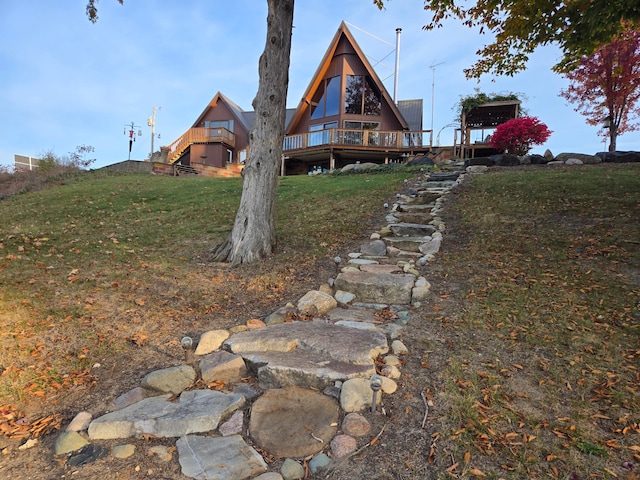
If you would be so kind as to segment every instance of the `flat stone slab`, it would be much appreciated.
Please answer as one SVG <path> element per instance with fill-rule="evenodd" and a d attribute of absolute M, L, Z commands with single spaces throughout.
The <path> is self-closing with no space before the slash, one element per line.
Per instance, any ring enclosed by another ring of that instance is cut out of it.
<path fill-rule="evenodd" d="M 268 468 L 263 458 L 238 435 L 226 437 L 207 437 L 195 435 L 188 435 L 179 439 L 176 443 L 179 459 L 183 475 L 194 479 L 219 480 L 243 480 L 266 472 Z"/>
<path fill-rule="evenodd" d="M 396 223 L 388 225 L 395 236 L 426 236 L 430 235 L 436 231 L 436 227 L 432 225 L 427 224 L 409 223 Z"/>
<path fill-rule="evenodd" d="M 431 236 L 407 236 L 405 237 L 386 237 L 385 240 L 386 243 L 391 246 L 397 248 L 401 250 L 413 252 L 419 252 L 420 246 L 431 241 Z"/>
<path fill-rule="evenodd" d="M 370 323 L 375 321 L 375 310 L 369 308 L 355 307 L 352 306 L 347 309 L 337 308 L 330 312 L 328 316 L 330 321 L 334 323 L 340 321 L 349 321 L 366 322 Z"/>
<path fill-rule="evenodd" d="M 360 265 L 360 270 L 364 272 L 375 273 L 377 274 L 382 273 L 390 274 L 393 273 L 398 273 L 402 272 L 402 268 L 397 265 L 391 264 L 380 264 L 376 265 Z"/>
<path fill-rule="evenodd" d="M 421 212 L 395 212 L 392 216 L 394 221 L 388 221 L 392 218 L 387 219 L 388 223 L 407 223 L 428 224 L 432 219 L 431 213 Z"/>
<path fill-rule="evenodd" d="M 354 293 L 358 302 L 364 303 L 385 304 L 411 304 L 411 289 L 413 288 L 415 277 L 409 274 L 377 274 L 359 271 L 357 272 L 342 272 L 336 277 L 335 284 L 336 288 Z"/>
<path fill-rule="evenodd" d="M 293 386 L 322 389 L 333 384 L 337 381 L 343 381 L 353 378 L 368 377 L 376 373 L 375 365 L 372 359 L 365 365 L 335 360 L 328 356 L 301 350 L 295 350 L 287 353 L 269 352 L 246 352 L 242 354 L 247 362 L 256 372 L 260 388 L 269 389 Z"/>
<path fill-rule="evenodd" d="M 430 173 L 428 177 L 427 182 L 440 181 L 453 181 L 457 180 L 460 174 L 459 172 L 442 173 L 434 172 L 435 173 Z"/>
<path fill-rule="evenodd" d="M 427 204 L 404 204 L 399 206 L 398 209 L 400 212 L 425 213 L 430 213 L 431 209 L 436 205 L 433 203 L 429 203 Z"/>
<path fill-rule="evenodd" d="M 321 451 L 327 446 L 336 433 L 339 414 L 339 408 L 337 402 L 332 398 L 315 391 L 293 386 L 287 388 L 268 390 L 252 405 L 249 427 L 249 432 L 256 444 L 272 455 L 280 457 L 305 457 Z"/>
<path fill-rule="evenodd" d="M 297 350 L 323 355 L 340 362 L 347 362 L 362 365 L 368 365 L 380 354 L 389 351 L 385 334 L 378 332 L 369 332 L 318 321 L 319 322 L 292 322 L 268 326 L 258 330 L 241 332 L 234 335 L 225 341 L 224 347 L 232 352 L 245 357 L 245 353 L 253 355 L 259 352 L 277 353 L 290 352 Z"/>
<path fill-rule="evenodd" d="M 89 425 L 88 432 L 90 440 L 104 439 L 125 438 L 144 433 L 154 435 L 158 437 L 178 437 L 193 433 L 207 432 L 216 429 L 221 419 L 226 418 L 230 413 L 244 405 L 245 397 L 239 394 L 227 393 L 211 390 L 194 390 L 183 392 L 177 401 L 170 402 L 171 395 L 147 398 L 128 407 L 107 414 L 93 420 Z"/>

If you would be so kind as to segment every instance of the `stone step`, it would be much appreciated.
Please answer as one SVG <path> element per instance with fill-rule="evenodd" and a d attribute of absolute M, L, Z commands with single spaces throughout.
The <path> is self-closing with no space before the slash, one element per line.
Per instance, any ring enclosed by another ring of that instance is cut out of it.
<path fill-rule="evenodd" d="M 418 212 L 397 212 L 387 215 L 386 219 L 389 224 L 398 223 L 407 223 L 428 224 L 432 220 L 432 216 L 430 213 Z"/>
<path fill-rule="evenodd" d="M 352 378 L 368 377 L 376 373 L 376 368 L 372 359 L 365 365 L 335 360 L 329 355 L 318 354 L 310 351 L 296 350 L 288 352 L 243 352 L 242 355 L 251 370 L 255 372 L 261 389 L 270 389 L 294 386 L 321 389 L 334 385 L 336 381 L 345 381 Z"/>
<path fill-rule="evenodd" d="M 368 332 L 357 329 L 349 328 L 319 320 L 308 322 L 290 322 L 238 333 L 226 340 L 222 347 L 244 357 L 245 353 L 270 352 L 281 353 L 299 350 L 325 355 L 337 361 L 350 362 L 361 365 L 367 365 L 380 354 L 386 353 L 388 347 L 385 335 L 380 332 Z"/>
<path fill-rule="evenodd" d="M 436 227 L 432 225 L 427 224 L 411 223 L 391 223 L 389 227 L 395 236 L 407 237 L 420 236 L 426 236 L 430 235 L 436 231 Z"/>
<path fill-rule="evenodd" d="M 336 278 L 335 283 L 336 288 L 342 290 L 350 292 L 356 295 L 356 301 L 363 303 L 386 304 L 411 304 L 411 290 L 414 285 L 414 276 L 407 274 L 378 274 L 360 271 L 341 272 Z"/>
<path fill-rule="evenodd" d="M 435 173 L 430 173 L 428 177 L 427 182 L 442 181 L 454 181 L 458 179 L 460 172 L 441 173 L 433 172 Z"/>
<path fill-rule="evenodd" d="M 348 327 L 322 321 L 291 322 L 239 333 L 226 340 L 223 347 L 243 357 L 251 369 L 255 371 L 261 388 L 277 388 L 295 385 L 312 388 L 322 388 L 332 385 L 336 380 L 344 381 L 351 378 L 367 377 L 375 373 L 374 361 L 377 356 L 388 351 L 386 335 L 378 330 L 366 330 Z"/>
<path fill-rule="evenodd" d="M 420 252 L 420 247 L 425 244 L 431 242 L 431 237 L 427 236 L 408 236 L 406 237 L 385 237 L 384 240 L 388 246 L 392 246 L 401 250 L 412 252 Z"/>
<path fill-rule="evenodd" d="M 414 212 L 426 213 L 430 213 L 431 209 L 435 207 L 435 203 L 429 203 L 425 204 L 398 204 L 398 212 L 409 212 L 416 213 Z"/>

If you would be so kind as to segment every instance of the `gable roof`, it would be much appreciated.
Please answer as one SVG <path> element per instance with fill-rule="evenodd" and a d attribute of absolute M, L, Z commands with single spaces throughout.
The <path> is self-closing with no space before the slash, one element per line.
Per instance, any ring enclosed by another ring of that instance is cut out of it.
<path fill-rule="evenodd" d="M 403 128 L 409 129 L 408 123 L 391 97 L 349 30 L 344 21 L 342 21 L 314 75 L 299 104 L 287 125 L 286 133 L 289 133 L 290 129 L 294 128 L 301 119 L 303 114 L 309 107 L 316 91 L 319 87 L 328 69 L 335 54 L 341 39 L 345 38 L 355 52 L 358 58 L 364 66 L 368 74 L 380 92 L 384 100 L 389 106 Z"/>
<path fill-rule="evenodd" d="M 253 123 L 253 117 L 245 114 L 254 113 L 252 112 L 246 112 L 234 102 L 220 92 L 217 92 L 207 106 L 193 124 L 192 128 L 198 127 L 198 125 L 206 115 L 210 109 L 214 108 L 221 99 L 228 107 L 236 118 L 237 121 L 241 123 L 244 128 L 248 131 Z"/>
<path fill-rule="evenodd" d="M 416 131 L 423 129 L 422 123 L 423 101 L 422 99 L 415 99 L 411 100 L 399 100 L 397 106 L 409 126 L 409 130 Z"/>

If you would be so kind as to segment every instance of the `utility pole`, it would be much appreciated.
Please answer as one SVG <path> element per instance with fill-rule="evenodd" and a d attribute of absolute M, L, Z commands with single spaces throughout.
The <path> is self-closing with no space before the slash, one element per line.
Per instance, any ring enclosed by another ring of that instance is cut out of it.
<path fill-rule="evenodd" d="M 162 109 L 162 107 L 159 107 L 153 106 L 152 115 L 147 121 L 147 125 L 151 127 L 151 151 L 149 157 L 150 161 L 152 157 L 154 152 L 155 125 L 156 121 L 156 113 L 157 111 Z M 160 135 L 158 135 L 158 138 L 160 138 Z"/>
<path fill-rule="evenodd" d="M 142 135 L 142 130 L 141 132 L 140 127 L 135 125 L 133 121 L 131 123 L 124 126 L 125 128 L 124 134 L 129 136 L 129 153 L 128 160 L 131 160 L 131 156 L 132 146 L 133 142 L 135 142 L 135 130 L 137 127 L 138 131 L 137 133 L 139 137 L 140 136 Z M 129 128 L 128 132 L 127 132 L 126 128 Z"/>
<path fill-rule="evenodd" d="M 431 140 L 430 144 L 433 145 L 433 140 L 434 118 L 434 112 L 435 90 L 435 71 L 436 67 L 441 65 L 446 62 L 441 62 L 437 64 L 432 63 L 429 67 L 432 71 L 432 94 L 431 117 L 431 132 L 430 134 Z"/>

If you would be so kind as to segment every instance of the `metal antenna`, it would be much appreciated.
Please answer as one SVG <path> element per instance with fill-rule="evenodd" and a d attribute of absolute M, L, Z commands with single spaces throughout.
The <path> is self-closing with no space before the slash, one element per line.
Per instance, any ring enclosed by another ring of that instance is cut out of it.
<path fill-rule="evenodd" d="M 431 145 L 433 144 L 433 140 L 434 118 L 434 112 L 435 90 L 435 71 L 436 67 L 442 65 L 447 62 L 441 62 L 436 64 L 433 62 L 429 67 L 432 71 L 432 94 L 431 117 L 431 131 L 430 135 L 431 139 Z"/>

